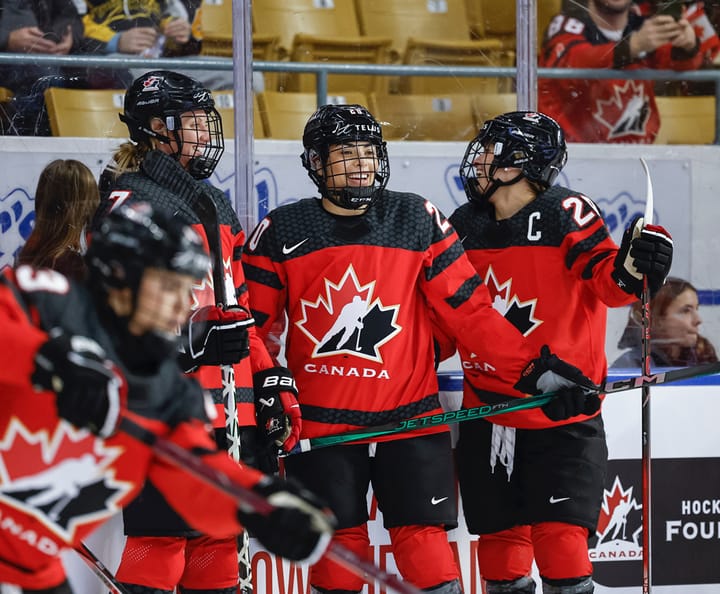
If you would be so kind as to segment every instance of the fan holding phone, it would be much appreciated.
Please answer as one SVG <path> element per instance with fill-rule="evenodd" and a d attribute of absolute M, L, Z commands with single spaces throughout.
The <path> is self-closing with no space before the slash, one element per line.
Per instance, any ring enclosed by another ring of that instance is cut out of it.
<path fill-rule="evenodd" d="M 639 70 L 652 69 L 685 71 L 698 69 L 703 62 L 696 30 L 690 20 L 690 11 L 681 0 L 655 0 L 653 7 L 638 4 L 629 0 L 587 0 L 587 6 L 572 3 L 552 19 L 547 29 L 538 65 L 553 68 L 601 68 L 621 70 Z M 558 122 L 563 129 L 569 142 L 636 143 L 653 143 L 661 124 L 660 117 L 654 98 L 654 81 L 620 79 L 614 80 L 575 79 L 569 80 L 540 79 L 538 83 L 538 109 Z"/>

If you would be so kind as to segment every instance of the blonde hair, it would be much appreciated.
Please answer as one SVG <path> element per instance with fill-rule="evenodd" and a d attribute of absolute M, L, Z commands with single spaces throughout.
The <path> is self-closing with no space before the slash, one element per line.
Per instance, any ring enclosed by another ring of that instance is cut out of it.
<path fill-rule="evenodd" d="M 142 162 L 149 151 L 153 149 L 152 144 L 142 143 L 137 143 L 128 141 L 121 144 L 114 154 L 112 160 L 107 168 L 114 180 L 124 173 L 138 171 Z"/>
<path fill-rule="evenodd" d="M 83 163 L 74 159 L 63 160 L 59 159 L 48 164 L 40 174 L 35 196 L 35 221 L 33 230 L 18 256 L 18 263 L 32 265 L 36 267 L 54 267 L 55 260 L 69 250 L 79 250 L 82 230 L 90 221 L 99 203 L 98 185 L 90 169 Z"/>

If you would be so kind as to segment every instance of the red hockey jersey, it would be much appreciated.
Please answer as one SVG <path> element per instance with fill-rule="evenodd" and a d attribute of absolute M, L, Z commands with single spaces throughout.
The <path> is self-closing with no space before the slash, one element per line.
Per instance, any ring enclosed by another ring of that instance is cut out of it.
<path fill-rule="evenodd" d="M 588 79 L 540 79 L 538 85 L 538 98 L 539 110 L 554 118 L 563 129 L 568 142 L 597 143 L 653 143 L 660 125 L 653 87 L 653 80 Z M 701 66 L 702 58 L 697 47 L 691 52 L 665 45 L 641 59 L 630 59 L 629 35 L 641 27 L 644 18 L 631 12 L 627 26 L 618 42 L 610 40 L 588 15 L 584 9 L 556 15 L 548 27 L 538 66 L 553 68 L 611 68 L 627 70 L 654 69 L 693 70 Z"/>
<path fill-rule="evenodd" d="M 36 350 L 47 340 L 46 330 L 60 326 L 66 333 L 93 337 L 117 363 L 126 380 L 128 409 L 148 428 L 204 455 L 204 460 L 249 488 L 262 476 L 257 471 L 237 464 L 224 452 L 218 452 L 209 436 L 201 390 L 196 382 L 182 374 L 175 361 L 169 360 L 154 374 L 138 376 L 125 369 L 116 357 L 112 338 L 100 324 L 90 295 L 54 271 L 20 267 L 16 272 L 8 270 L 0 278 L 0 354 L 4 363 L 0 371 L 0 526 L 0 582 L 13 583 L 30 588 L 42 587 L 32 577 L 55 563 L 62 548 L 78 546 L 87 535 L 136 496 L 146 479 L 151 479 L 172 506 L 192 527 L 214 536 L 225 537 L 240 531 L 235 501 L 170 464 L 153 458 L 151 448 L 120 432 L 105 441 L 58 418 L 52 392 L 36 392 L 30 384 Z"/>
<path fill-rule="evenodd" d="M 496 222 L 492 209 L 482 209 L 471 203 L 459 207 L 450 218 L 463 242 L 470 260 L 487 285 L 495 308 L 517 327 L 538 351 L 546 343 L 557 356 L 574 365 L 597 384 L 605 379 L 607 368 L 605 345 L 607 307 L 623 306 L 637 299 L 621 290 L 611 278 L 617 246 L 611 238 L 597 206 L 586 196 L 555 185 L 508 219 Z M 459 349 L 465 376 L 464 403 L 467 408 L 508 399 L 497 393 L 476 365 L 473 356 L 461 345 Z M 540 428 L 577 421 L 580 417 L 558 423 L 551 422 L 539 408 L 490 417 L 491 422 L 523 428 Z"/>
<path fill-rule="evenodd" d="M 474 271 L 453 228 L 435 206 L 417 195 L 386 191 L 363 216 L 337 217 L 324 210 L 319 199 L 307 199 L 277 208 L 262 220 L 250 236 L 243 259 L 253 312 L 261 333 L 267 333 L 277 318 L 287 313 L 286 359 L 297 383 L 303 418 L 302 438 L 310 438 L 440 412 L 430 311 L 443 320 L 458 341 L 462 342 L 486 371 L 488 383 L 499 388 L 514 384 L 526 363 L 539 352 L 530 348 L 515 329 L 493 310 L 487 290 Z M 446 427 L 423 431 L 445 431 Z"/>

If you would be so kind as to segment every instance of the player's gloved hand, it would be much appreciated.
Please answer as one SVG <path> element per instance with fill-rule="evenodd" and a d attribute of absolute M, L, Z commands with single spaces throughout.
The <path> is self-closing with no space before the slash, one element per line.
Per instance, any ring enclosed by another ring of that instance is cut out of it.
<path fill-rule="evenodd" d="M 224 309 L 217 306 L 206 306 L 193 311 L 188 324 L 188 339 L 184 354 L 180 353 L 179 359 L 182 367 L 187 372 L 195 370 L 200 365 L 233 365 L 249 355 L 249 338 L 248 329 L 254 325 L 254 319 L 247 309 L 238 305 L 232 305 Z"/>
<path fill-rule="evenodd" d="M 525 393 L 538 394 L 553 392 L 559 392 L 556 396 L 541 408 L 551 420 L 562 420 L 578 414 L 592 414 L 598 410 L 600 405 L 600 400 L 597 394 L 598 387 L 576 367 L 552 354 L 548 346 L 544 345 L 541 349 L 540 356 L 529 363 L 521 373 L 521 379 L 515 384 L 514 388 Z"/>
<path fill-rule="evenodd" d="M 663 227 L 655 225 L 648 225 L 643 228 L 644 219 L 636 216 L 624 233 L 619 250 L 614 262 L 613 280 L 626 292 L 641 297 L 643 285 L 643 275 L 647 275 L 651 296 L 655 294 L 663 285 L 671 267 L 673 252 L 673 243 L 671 235 Z"/>
<path fill-rule="evenodd" d="M 275 367 L 256 372 L 253 376 L 253 381 L 259 446 L 274 449 L 281 447 L 287 452 L 293 449 L 299 439 L 302 425 L 300 407 L 296 398 L 298 393 L 293 376 L 288 368 L 280 367 Z"/>
<path fill-rule="evenodd" d="M 551 400 L 540 408 L 550 420 L 557 421 L 565 420 L 578 415 L 593 415 L 600 409 L 601 401 L 598 395 L 593 392 L 589 392 L 584 388 L 576 386 L 571 388 L 561 388 Z"/>
<path fill-rule="evenodd" d="M 109 360 L 101 346 L 92 339 L 82 336 L 73 336 L 65 334 L 59 327 L 50 331 L 48 341 L 41 345 L 35 356 L 35 368 L 31 377 L 34 387 L 39 390 L 49 390 L 56 393 L 56 404 L 59 416 L 78 427 L 87 428 L 93 433 L 102 437 L 108 437 L 114 433 L 119 418 L 121 402 L 120 390 L 123 383 L 123 378 L 116 366 Z"/>
<path fill-rule="evenodd" d="M 294 482 L 266 475 L 252 490 L 266 498 L 275 509 L 266 515 L 250 513 L 240 509 L 238 513 L 239 520 L 250 533 L 269 551 L 292 561 L 301 561 L 311 564 L 317 561 L 322 555 L 327 547 L 334 532 L 336 521 L 329 509 L 314 495 Z"/>

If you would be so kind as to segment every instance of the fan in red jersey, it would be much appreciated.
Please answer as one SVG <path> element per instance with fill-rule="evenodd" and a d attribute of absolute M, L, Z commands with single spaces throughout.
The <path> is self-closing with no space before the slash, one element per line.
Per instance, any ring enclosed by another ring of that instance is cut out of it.
<path fill-rule="evenodd" d="M 163 211 L 142 203 L 118 208 L 101 222 L 86 256 L 90 288 L 75 283 L 55 271 L 21 266 L 0 276 L 1 354 L 5 363 L 0 378 L 3 405 L 0 416 L 0 582 L 16 584 L 29 591 L 59 594 L 71 592 L 58 555 L 63 548 L 78 547 L 88 534 L 135 498 L 147 478 L 169 503 L 174 513 L 195 529 L 217 538 L 233 537 L 245 525 L 275 553 L 297 560 L 312 557 L 316 549 L 322 550 L 333 529 L 313 497 L 292 486 L 233 461 L 212 441 L 204 393 L 196 381 L 184 376 L 177 363 L 178 327 L 187 321 L 192 285 L 207 274 L 209 260 L 198 234 Z M 265 517 L 239 510 L 236 501 L 173 466 L 154 458 L 150 447 L 115 429 L 123 413 L 147 429 L 201 455 L 205 462 L 264 497 L 280 494 L 277 511 Z"/>
<path fill-rule="evenodd" d="M 641 16 L 631 0 L 588 0 L 587 7 L 575 2 L 568 10 L 554 17 L 548 27 L 539 60 L 539 66 L 559 68 L 656 69 L 693 70 L 700 67 L 704 56 L 699 51 L 700 43 L 693 26 L 682 12 L 677 20 L 669 14 L 657 14 L 650 17 Z M 655 100 L 654 80 L 582 79 L 540 80 L 538 88 L 539 109 L 557 120 L 565 132 L 569 142 L 653 143 L 661 124 Z M 680 2 L 663 3 L 678 6 Z"/>
<path fill-rule="evenodd" d="M 475 354 L 475 362 L 494 386 L 511 390 L 531 359 L 533 371 L 524 381 L 533 392 L 542 376 L 548 389 L 590 382 L 557 358 L 537 359 L 539 348 L 529 348 L 518 331 L 493 309 L 486 289 L 467 259 L 457 234 L 436 206 L 421 196 L 387 190 L 389 162 L 379 123 L 362 105 L 324 105 L 309 118 L 304 131 L 302 162 L 321 195 L 274 209 L 252 232 L 243 259 L 254 318 L 261 334 L 268 335 L 276 321 L 287 315 L 286 359 L 298 386 L 305 439 L 441 412 L 435 371 L 432 316 L 441 319 L 451 333 Z M 397 567 L 405 580 L 433 594 L 461 592 L 457 565 L 444 531 L 458 524 L 452 454 L 448 427 L 437 426 L 405 434 L 397 434 L 363 443 L 330 447 L 285 458 L 285 471 L 326 499 L 339 521 L 336 540 L 363 557 L 369 553 L 367 494 L 371 482 L 390 538 Z M 365 582 L 324 558 L 311 569 L 310 582 L 314 593 L 359 592 Z"/>
<path fill-rule="evenodd" d="M 452 213 L 450 221 L 463 239 L 468 258 L 489 289 L 494 305 L 537 349 L 550 344 L 560 358 L 582 370 L 594 382 L 600 384 L 608 373 L 604 347 L 607 308 L 630 304 L 639 297 L 646 274 L 652 291 L 658 291 L 668 273 L 672 258 L 672 239 L 662 226 L 645 225 L 641 217 L 630 224 L 619 247 L 613 242 L 597 205 L 584 195 L 560 186 L 551 186 L 568 158 L 563 132 L 555 120 L 539 112 L 511 112 L 487 121 L 467 149 L 459 171 L 469 202 Z M 554 399 L 540 409 L 530 409 L 460 424 L 457 448 L 458 470 L 464 511 L 470 533 L 479 534 L 477 555 L 488 594 L 510 593 L 529 594 L 536 590 L 530 574 L 533 556 L 543 581 L 543 593 L 584 594 L 593 592 L 592 567 L 588 559 L 587 538 L 596 525 L 602 499 L 607 450 L 598 396 L 582 399 Z M 476 362 L 475 354 L 463 344 L 458 345 L 464 371 L 464 407 L 497 403 L 515 396 L 509 392 L 500 393 Z"/>

